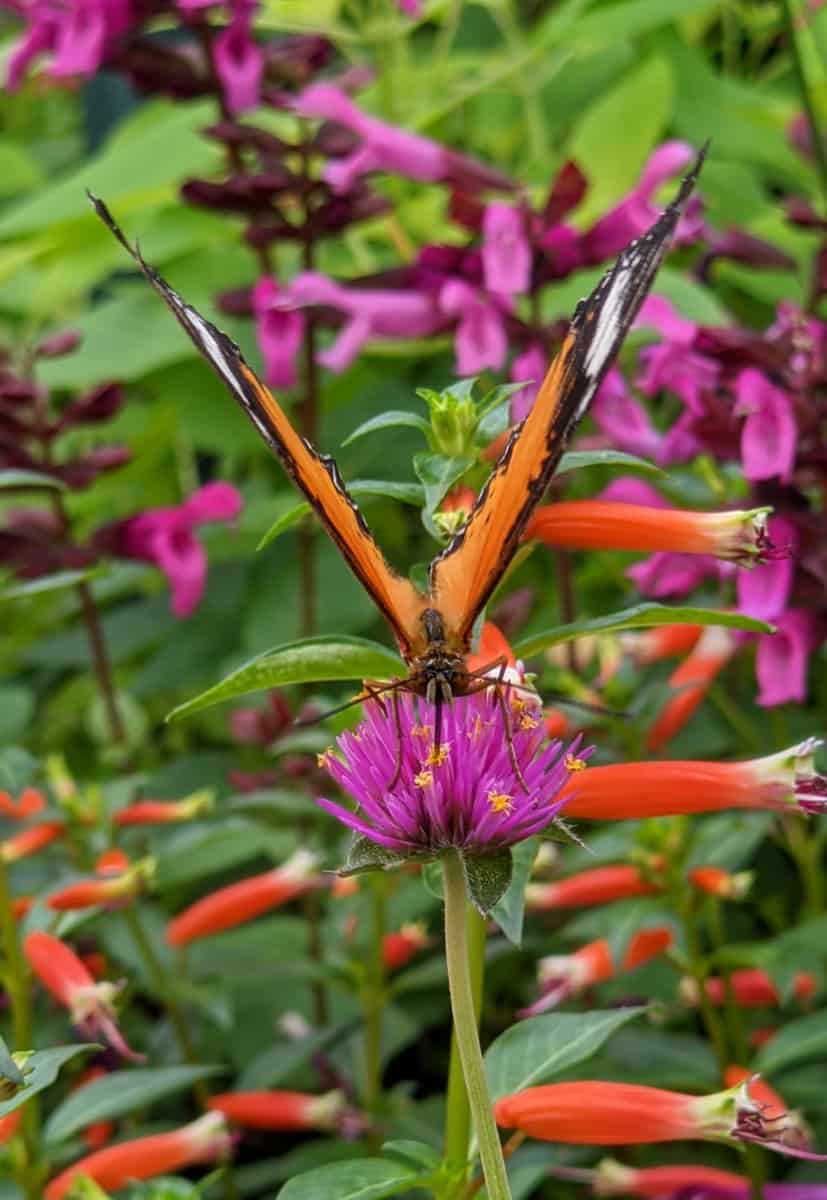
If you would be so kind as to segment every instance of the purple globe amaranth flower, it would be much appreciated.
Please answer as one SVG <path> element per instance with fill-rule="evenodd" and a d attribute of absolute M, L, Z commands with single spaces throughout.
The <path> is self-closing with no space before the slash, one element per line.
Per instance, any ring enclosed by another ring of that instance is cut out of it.
<path fill-rule="evenodd" d="M 796 457 L 798 432 L 791 398 L 786 392 L 772 384 L 760 370 L 750 366 L 739 373 L 735 383 L 736 415 L 746 415 L 741 437 L 741 454 L 745 476 L 752 481 L 779 477 L 784 484 L 791 480 Z"/>
<path fill-rule="evenodd" d="M 507 177 L 479 162 L 449 149 L 429 139 L 391 125 L 363 112 L 344 91 L 330 83 L 318 83 L 307 87 L 293 102 L 294 110 L 303 116 L 332 121 L 352 131 L 361 139 L 360 147 L 339 162 L 328 162 L 323 172 L 324 178 L 335 192 L 346 192 L 360 176 L 375 171 L 393 172 L 423 182 L 446 181 L 474 189 L 490 187 L 510 190 L 514 186 Z"/>
<path fill-rule="evenodd" d="M 819 634 L 817 616 L 811 609 L 790 608 L 775 622 L 776 633 L 759 635 L 756 653 L 756 674 L 759 685 L 758 703 L 763 707 L 770 707 L 790 701 L 803 702 L 807 694 L 807 674 L 810 655 L 823 639 Z"/>
<path fill-rule="evenodd" d="M 305 323 L 303 315 L 295 309 L 289 289 L 283 289 L 270 277 L 262 277 L 252 290 L 252 301 L 256 322 L 257 339 L 265 362 L 265 380 L 271 386 L 283 388 L 293 388 L 297 381 L 296 359 L 302 345 Z"/>
<path fill-rule="evenodd" d="M 231 6 L 232 14 L 229 26 L 217 36 L 212 48 L 216 73 L 221 83 L 228 110 L 233 114 L 255 107 L 259 103 L 261 86 L 265 65 L 263 52 L 252 36 L 252 17 L 258 5 L 258 0 L 235 0 Z"/>
<path fill-rule="evenodd" d="M 232 520 L 239 514 L 243 501 L 237 490 L 225 482 L 213 482 L 200 488 L 179 506 L 148 510 L 119 524 L 105 533 L 117 553 L 153 563 L 166 575 L 172 591 L 172 610 L 177 617 L 185 617 L 191 614 L 200 602 L 206 582 L 207 560 L 205 552 L 194 533 L 195 527 L 206 522 Z"/>
<path fill-rule="evenodd" d="M 319 760 L 339 786 L 358 802 L 356 812 L 324 797 L 317 803 L 358 835 L 357 841 L 376 852 L 363 865 L 389 865 L 406 858 L 431 859 L 452 848 L 465 860 L 491 859 L 528 837 L 540 834 L 553 824 L 563 804 L 559 794 L 573 772 L 582 767 L 592 750 L 580 751 L 576 740 L 567 748 L 560 742 L 546 740 L 539 697 L 521 690 L 503 691 L 510 728 L 506 735 L 503 712 L 493 686 L 443 705 L 440 744 L 434 744 L 434 707 L 405 693 L 392 702 L 368 702 L 364 720 L 355 732 L 344 732 L 337 741 L 341 757 L 327 751 Z M 393 705 L 398 702 L 398 723 Z"/>
<path fill-rule="evenodd" d="M 596 222 L 583 238 L 583 247 L 590 262 L 598 262 L 616 254 L 633 240 L 648 230 L 661 212 L 652 199 L 659 186 L 681 172 L 695 158 L 695 150 L 687 142 L 671 141 L 656 148 L 645 165 L 639 182 L 623 200 Z M 696 195 L 690 201 L 678 224 L 674 240 L 679 245 L 696 240 L 703 228 L 700 212 L 701 202 Z"/>
<path fill-rule="evenodd" d="M 532 266 L 532 250 L 525 233 L 525 215 L 519 208 L 502 203 L 493 203 L 486 206 L 482 224 L 483 241 L 482 248 L 483 275 L 486 288 L 492 292 L 508 295 L 527 293 L 530 287 Z"/>

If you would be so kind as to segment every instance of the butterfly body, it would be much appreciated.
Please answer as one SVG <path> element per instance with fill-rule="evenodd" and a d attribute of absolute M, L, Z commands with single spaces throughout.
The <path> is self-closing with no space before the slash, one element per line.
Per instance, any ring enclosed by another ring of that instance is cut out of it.
<path fill-rule="evenodd" d="M 198 349 L 233 394 L 317 514 L 350 567 L 389 624 L 410 674 L 390 686 L 420 695 L 437 706 L 482 687 L 480 672 L 469 671 L 467 661 L 475 622 L 508 568 L 530 517 L 545 492 L 574 429 L 586 411 L 647 294 L 696 179 L 705 154 L 705 147 L 674 199 L 648 231 L 629 245 L 589 296 L 578 305 L 567 334 L 526 418 L 514 431 L 463 527 L 431 563 L 427 593 L 391 569 L 343 483 L 333 459 L 320 454 L 296 431 L 274 395 L 257 377 L 231 339 L 184 301 L 127 240 L 103 202 L 90 195 L 98 216 L 105 222 L 176 317 Z"/>

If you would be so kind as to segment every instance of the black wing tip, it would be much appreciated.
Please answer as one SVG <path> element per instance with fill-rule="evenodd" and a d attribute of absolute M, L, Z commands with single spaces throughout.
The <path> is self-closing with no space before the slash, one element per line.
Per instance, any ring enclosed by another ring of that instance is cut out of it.
<path fill-rule="evenodd" d="M 673 202 L 669 205 L 669 209 L 680 211 L 688 199 L 695 186 L 711 146 L 711 138 L 707 138 L 698 152 L 691 168 L 682 181 L 678 193 Z"/>

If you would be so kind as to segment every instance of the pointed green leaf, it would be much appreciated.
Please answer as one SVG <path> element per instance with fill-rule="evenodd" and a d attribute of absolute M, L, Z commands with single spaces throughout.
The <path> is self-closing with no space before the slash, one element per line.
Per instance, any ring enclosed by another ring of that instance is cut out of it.
<path fill-rule="evenodd" d="M 706 626 L 712 625 L 757 632 L 771 633 L 775 631 L 772 625 L 734 612 L 696 607 L 660 605 L 653 603 L 641 603 L 625 610 L 557 627 L 525 638 L 514 644 L 516 656 L 527 658 L 542 652 L 551 646 L 589 634 L 618 632 L 623 630 L 669 624 L 696 624 Z"/>
<path fill-rule="evenodd" d="M 35 490 L 46 489 L 62 491 L 66 489 L 66 485 L 60 478 L 34 471 L 18 469 L 0 470 L 0 490 Z"/>
<path fill-rule="evenodd" d="M 414 471 L 425 489 L 425 515 L 429 517 L 434 513 L 450 490 L 474 464 L 474 459 L 470 457 L 449 457 L 436 453 L 419 453 L 414 456 L 413 463 Z M 439 533 L 426 520 L 426 528 L 435 536 Z"/>
<path fill-rule="evenodd" d="M 557 475 L 595 465 L 600 466 L 617 466 L 630 470 L 634 470 L 657 475 L 664 475 L 662 469 L 652 462 L 625 452 L 609 449 L 599 449 L 588 451 L 571 451 L 564 453 L 556 470 Z"/>
<path fill-rule="evenodd" d="M 399 866 L 404 862 L 405 858 L 361 835 L 355 834 L 349 847 L 346 860 L 339 872 L 342 876 L 348 876 L 372 870 L 388 870 Z"/>
<path fill-rule="evenodd" d="M 424 492 L 422 487 L 416 484 L 392 481 L 370 480 L 357 480 L 347 485 L 348 492 L 353 496 L 376 495 L 387 497 L 416 506 L 424 504 Z M 262 537 L 257 546 L 257 551 L 264 549 L 283 533 L 296 526 L 300 521 L 313 512 L 312 506 L 305 500 L 291 507 L 279 516 Z"/>
<path fill-rule="evenodd" d="M 18 1108 L 33 1096 L 51 1085 L 55 1080 L 62 1066 L 71 1059 L 82 1053 L 100 1050 L 101 1046 L 95 1043 L 78 1043 L 78 1044 L 53 1047 L 46 1050 L 36 1051 L 28 1057 L 22 1067 L 24 1086 L 11 1098 L 0 1104 L 0 1118 L 4 1117 Z"/>
<path fill-rule="evenodd" d="M 12 1057 L 4 1040 L 0 1036 L 0 1097 L 13 1093 L 25 1084 L 24 1076 Z"/>
<path fill-rule="evenodd" d="M 526 1019 L 512 1026 L 497 1038 L 488 1049 L 485 1056 L 486 1071 L 493 1099 L 533 1086 L 549 1082 L 562 1073 L 593 1055 L 616 1030 L 645 1012 L 643 1007 L 606 1011 L 594 1011 L 582 1013 L 552 1013 Z"/>
<path fill-rule="evenodd" d="M 418 1176 L 416 1171 L 401 1163 L 367 1158 L 326 1165 L 298 1176 L 288 1181 L 278 1194 L 278 1200 L 382 1200 L 413 1188 Z"/>
<path fill-rule="evenodd" d="M 419 429 L 430 441 L 430 424 L 424 417 L 418 414 L 402 410 L 391 410 L 371 418 L 360 425 L 341 443 L 343 447 L 368 434 L 385 428 L 408 427 Z"/>
<path fill-rule="evenodd" d="M 512 875 L 512 852 L 509 848 L 493 854 L 481 855 L 461 855 L 468 896 L 483 916 L 487 916 L 508 889 Z"/>
<path fill-rule="evenodd" d="M 53 591 L 70 588 L 104 574 L 107 569 L 103 566 L 95 566 L 84 570 L 70 570 L 58 572 L 6 588 L 0 594 L 0 601 L 24 598 Z"/>
<path fill-rule="evenodd" d="M 223 1072 L 226 1068 L 216 1065 L 180 1066 L 150 1069 L 134 1069 L 120 1070 L 92 1082 L 67 1097 L 51 1115 L 44 1130 L 44 1139 L 54 1143 L 65 1139 L 91 1123 L 123 1116 L 151 1104 L 165 1096 L 184 1090 L 194 1082 Z"/>
<path fill-rule="evenodd" d="M 517 844 L 512 851 L 512 878 L 508 887 L 491 911 L 491 915 L 507 938 L 517 946 L 521 945 L 525 904 L 525 889 L 537 851 L 538 839 L 532 838 Z"/>
<path fill-rule="evenodd" d="M 253 692 L 295 683 L 358 680 L 393 676 L 404 669 L 400 660 L 391 650 L 366 638 L 321 636 L 301 640 L 264 652 L 200 695 L 174 709 L 166 720 L 177 720 L 224 701 Z"/>
<path fill-rule="evenodd" d="M 827 1056 L 827 1011 L 823 1010 L 786 1023 L 776 1034 L 769 1043 L 760 1049 L 752 1065 L 753 1070 L 769 1076 L 798 1062 L 822 1060 Z"/>

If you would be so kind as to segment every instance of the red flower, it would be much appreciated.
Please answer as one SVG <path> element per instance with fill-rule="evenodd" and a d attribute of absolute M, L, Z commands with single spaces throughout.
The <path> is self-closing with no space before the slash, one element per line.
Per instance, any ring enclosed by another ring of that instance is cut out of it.
<path fill-rule="evenodd" d="M 147 800 L 134 803 L 114 814 L 114 823 L 119 826 L 183 822 L 194 818 L 210 810 L 213 804 L 213 793 L 203 789 L 180 801 Z"/>
<path fill-rule="evenodd" d="M 23 1105 L 5 1116 L 0 1118 L 0 1145 L 4 1144 L 12 1138 L 16 1133 L 22 1118 Z"/>
<path fill-rule="evenodd" d="M 222 1117 L 216 1113 L 208 1113 L 197 1120 L 176 1130 L 119 1143 L 98 1151 L 78 1161 L 55 1177 L 45 1188 L 44 1200 L 63 1200 L 77 1176 L 86 1175 L 106 1191 L 116 1191 L 132 1180 L 142 1180 L 174 1172 L 193 1164 L 212 1161 L 229 1154 L 230 1140 Z"/>
<path fill-rule="evenodd" d="M 64 822 L 54 821 L 36 825 L 0 842 L 0 860 L 7 864 L 11 864 L 23 858 L 36 853 L 50 844 L 63 834 L 65 827 Z"/>
<path fill-rule="evenodd" d="M 744 562 L 754 561 L 765 547 L 764 530 L 768 509 L 711 513 L 649 507 L 610 500 L 581 500 L 562 502 L 539 507 L 529 521 L 524 536 L 525 540 L 537 538 L 551 545 L 577 549 L 613 549 L 633 551 L 664 551 L 714 555 L 721 558 Z"/>
<path fill-rule="evenodd" d="M 101 1033 L 111 1046 L 125 1057 L 135 1061 L 144 1061 L 144 1056 L 137 1054 L 130 1049 L 115 1024 L 113 1001 L 121 985 L 105 982 L 96 983 L 90 971 L 70 947 L 51 935 L 41 931 L 33 931 L 27 935 L 23 945 L 25 955 L 33 971 L 58 1002 L 69 1010 L 73 1024 L 91 1039 Z"/>
<path fill-rule="evenodd" d="M 541 884 L 529 883 L 526 888 L 526 907 L 532 910 L 584 907 L 604 904 L 618 899 L 654 893 L 660 890 L 649 874 L 644 874 L 638 866 L 626 864 L 616 864 L 588 870 L 562 880 Z"/>
<path fill-rule="evenodd" d="M 155 871 L 152 859 L 143 859 L 131 867 L 126 856 L 119 851 L 110 851 L 100 858 L 96 868 L 101 878 L 80 881 L 61 889 L 49 896 L 46 902 L 50 910 L 67 911 L 81 909 L 101 904 L 120 905 L 133 898 L 143 890 Z"/>
<path fill-rule="evenodd" d="M 711 866 L 691 868 L 688 876 L 691 883 L 698 890 L 723 899 L 740 900 L 745 896 L 751 885 L 753 878 L 753 872 L 742 872 L 733 874 L 721 868 Z"/>
<path fill-rule="evenodd" d="M 646 1168 L 635 1168 L 611 1159 L 606 1159 L 600 1162 L 594 1174 L 594 1192 L 601 1196 L 626 1195 L 655 1200 L 660 1200 L 683 1193 L 699 1193 L 707 1190 L 711 1193 L 734 1192 L 741 1198 L 749 1188 L 748 1177 L 720 1169 L 697 1164 L 659 1166 Z"/>
<path fill-rule="evenodd" d="M 684 726 L 701 702 L 717 677 L 730 660 L 736 648 L 735 640 L 725 628 L 710 625 L 704 631 L 694 648 L 674 671 L 668 681 L 669 688 L 675 693 L 666 703 L 649 731 L 646 744 L 649 751 L 659 751 Z"/>
<path fill-rule="evenodd" d="M 429 944 L 430 939 L 424 926 L 421 922 L 405 923 L 398 931 L 387 933 L 383 939 L 383 961 L 387 970 L 397 970 L 404 966 L 421 950 Z"/>
<path fill-rule="evenodd" d="M 27 787 L 20 794 L 16 802 L 8 791 L 0 790 L 0 815 L 15 820 L 25 819 L 43 810 L 46 805 L 43 794 L 35 788 Z"/>
<path fill-rule="evenodd" d="M 740 808 L 788 811 L 796 807 L 821 809 L 826 782 L 815 772 L 812 760 L 816 742 L 808 740 L 777 754 L 744 762 L 728 763 L 693 761 L 651 761 L 591 767 L 573 777 L 563 788 L 572 794 L 565 805 L 566 818 L 602 819 L 635 819 Z"/>
<path fill-rule="evenodd" d="M 291 1091 L 242 1091 L 219 1094 L 209 1098 L 208 1107 L 223 1114 L 229 1121 L 252 1128 L 279 1131 L 288 1131 L 309 1129 L 334 1130 L 345 1107 L 345 1098 L 341 1091 L 335 1090 L 320 1096 Z"/>
<path fill-rule="evenodd" d="M 676 624 L 657 626 L 643 632 L 633 631 L 621 633 L 619 637 L 622 649 L 640 665 L 648 665 L 663 659 L 689 653 L 694 647 L 703 632 L 703 626 Z"/>
<path fill-rule="evenodd" d="M 284 903 L 316 886 L 316 855 L 300 849 L 282 866 L 217 890 L 196 902 L 168 923 L 165 940 L 172 946 L 179 947 L 192 941 L 232 928 Z"/>
<path fill-rule="evenodd" d="M 775 1006 L 781 1004 L 781 997 L 775 984 L 765 971 L 755 968 L 745 968 L 731 972 L 730 981 L 735 1001 L 740 1007 L 747 1008 Z M 817 990 L 817 981 L 815 976 L 808 972 L 800 971 L 794 977 L 793 994 L 799 1001 L 810 1000 Z M 724 981 L 717 977 L 708 977 L 705 982 L 706 995 L 714 1005 L 719 1006 L 724 1003 L 726 992 Z M 693 989 L 684 981 L 682 986 L 685 997 L 691 1001 Z"/>

